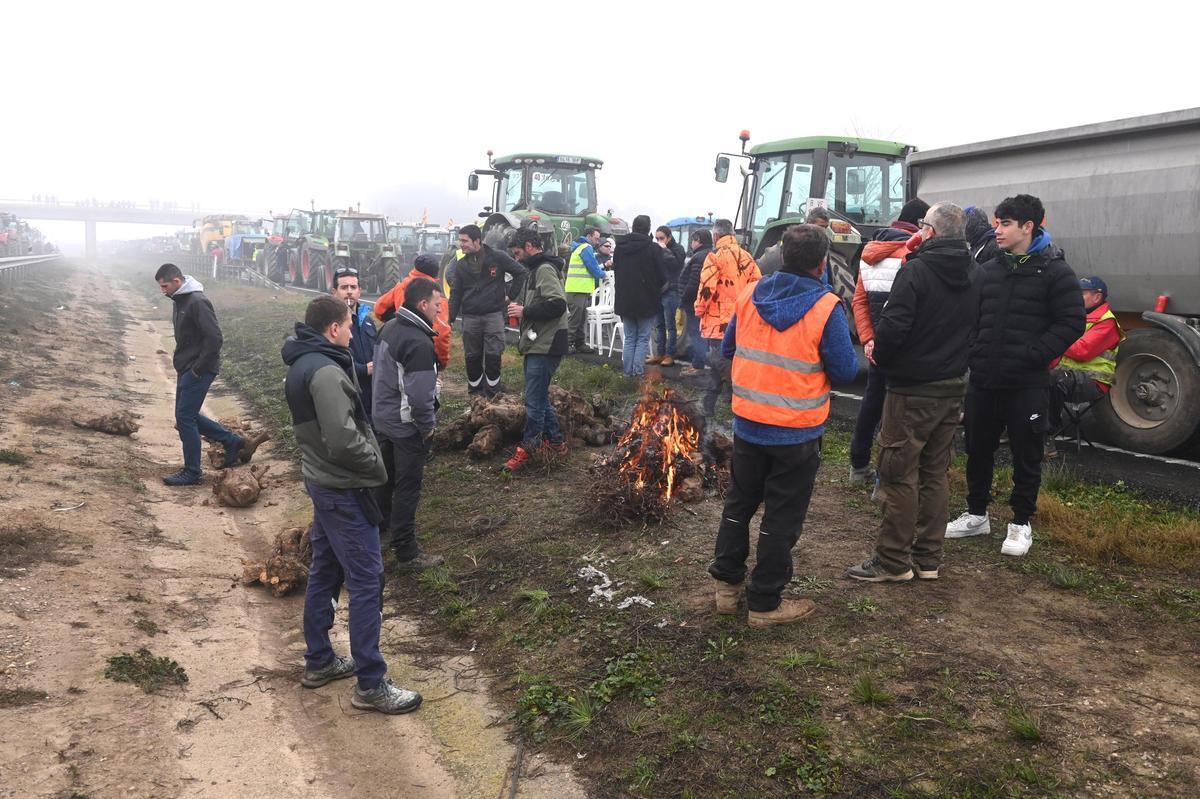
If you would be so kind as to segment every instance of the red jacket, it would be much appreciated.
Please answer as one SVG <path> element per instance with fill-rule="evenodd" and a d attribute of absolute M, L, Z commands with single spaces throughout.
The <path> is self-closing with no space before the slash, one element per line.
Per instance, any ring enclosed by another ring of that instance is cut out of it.
<path fill-rule="evenodd" d="M 379 298 L 375 305 L 374 311 L 377 318 L 381 319 L 398 308 L 404 303 L 406 287 L 415 279 L 426 279 L 436 283 L 437 279 L 413 270 L 390 290 Z M 440 368 L 445 369 L 449 364 L 452 331 L 449 322 L 449 302 L 442 302 L 437 318 L 433 326 L 436 334 L 434 341 L 435 352 Z"/>
<path fill-rule="evenodd" d="M 899 259 L 900 265 L 906 260 L 910 250 L 909 241 L 871 241 L 866 244 L 861 258 L 852 306 L 858 340 L 864 345 L 875 337 L 874 328 L 874 321 L 882 307 L 897 269 L 893 259 Z M 873 286 L 873 291 L 869 293 L 863 279 L 864 270 L 870 270 L 875 268 L 883 270 L 887 273 L 880 286 Z M 872 314 L 872 299 L 875 306 Z M 885 290 L 882 284 L 887 284 Z"/>
<path fill-rule="evenodd" d="M 1106 351 L 1118 347 L 1121 340 L 1121 333 L 1117 320 L 1112 318 L 1103 320 L 1099 319 L 1109 311 L 1109 303 L 1104 302 L 1087 312 L 1086 323 L 1091 327 L 1086 329 L 1083 335 L 1067 349 L 1063 356 L 1083 364 L 1096 358 Z M 1097 385 L 1106 392 L 1110 389 L 1109 385 L 1097 381 Z M 1058 365 L 1059 358 L 1052 363 L 1052 368 Z"/>

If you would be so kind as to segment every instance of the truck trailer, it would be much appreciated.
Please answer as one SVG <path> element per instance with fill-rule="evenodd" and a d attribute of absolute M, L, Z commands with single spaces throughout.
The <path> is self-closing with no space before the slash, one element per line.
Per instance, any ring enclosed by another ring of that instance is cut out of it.
<path fill-rule="evenodd" d="M 1200 107 L 909 154 L 908 158 L 909 197 L 979 206 L 990 213 L 1002 199 L 1021 193 L 1039 196 L 1047 209 L 1045 226 L 1078 276 L 1100 275 L 1109 286 L 1109 303 L 1129 337 L 1120 346 L 1113 389 L 1088 415 L 1091 436 L 1131 450 L 1154 454 L 1185 450 L 1200 444 Z"/>

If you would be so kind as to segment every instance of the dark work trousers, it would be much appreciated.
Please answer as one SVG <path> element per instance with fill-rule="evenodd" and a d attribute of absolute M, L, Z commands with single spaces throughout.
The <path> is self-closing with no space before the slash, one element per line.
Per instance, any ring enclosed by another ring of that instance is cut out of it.
<path fill-rule="evenodd" d="M 758 612 L 768 612 L 779 607 L 782 592 L 793 576 L 791 551 L 801 534 L 821 458 L 821 439 L 794 445 L 765 446 L 744 441 L 735 435 L 731 467 L 731 479 L 717 536 L 714 559 L 708 572 L 717 579 L 735 585 L 741 584 L 747 575 L 746 561 L 749 554 L 749 524 L 760 505 L 765 505 L 757 543 L 757 560 L 747 590 L 748 609 Z"/>
<path fill-rule="evenodd" d="M 498 311 L 490 314 L 478 315 L 463 315 L 462 326 L 462 337 L 469 395 L 482 394 L 490 397 L 500 391 L 501 359 L 505 344 L 505 328 L 503 314 Z"/>
<path fill-rule="evenodd" d="M 1044 449 L 1044 437 L 1048 429 L 1049 393 L 1048 388 L 1030 388 L 1003 390 L 983 389 L 971 384 L 967 392 L 964 418 L 967 452 L 968 511 L 975 515 L 984 515 L 992 498 L 991 491 L 994 467 L 994 458 L 1002 432 L 1007 428 L 1013 464 L 1013 488 L 1008 502 L 1013 510 L 1013 524 L 1026 524 L 1036 511 Z"/>
<path fill-rule="evenodd" d="M 850 448 L 850 464 L 852 468 L 860 469 L 870 466 L 872 447 L 877 429 L 883 416 L 886 389 L 884 373 L 873 365 L 868 363 L 867 378 L 862 400 L 857 415 Z"/>
<path fill-rule="evenodd" d="M 887 392 L 883 409 L 878 461 L 879 491 L 882 498 L 882 520 L 877 534 L 876 555 L 885 569 L 894 574 L 906 572 L 914 562 L 925 568 L 936 569 L 941 563 L 943 543 L 948 516 L 948 470 L 953 453 L 953 442 L 963 404 L 962 397 L 924 397 Z"/>
<path fill-rule="evenodd" d="M 414 526 L 421 492 L 424 470 L 431 443 L 418 434 L 392 439 L 382 435 L 378 438 L 388 475 L 387 483 L 376 489 L 376 498 L 384 521 L 381 530 L 384 545 L 390 545 L 399 561 L 411 560 L 421 554 Z"/>
<path fill-rule="evenodd" d="M 177 375 L 177 386 L 175 408 L 176 425 L 184 454 L 184 469 L 198 476 L 202 471 L 201 457 L 202 453 L 201 436 L 223 444 L 231 444 L 237 436 L 215 421 L 204 416 L 201 411 L 208 390 L 217 375 L 208 372 L 197 377 L 188 370 Z"/>
<path fill-rule="evenodd" d="M 377 526 L 369 521 L 358 498 L 361 489 L 340 490 L 324 488 L 306 479 L 305 486 L 313 502 L 314 512 L 310 536 L 313 552 L 304 601 L 303 630 L 306 643 L 306 668 L 313 672 L 332 663 L 334 655 L 329 635 L 334 619 L 337 598 L 344 584 L 349 593 L 349 626 L 351 653 L 355 663 L 359 687 L 365 691 L 376 688 L 386 672 L 386 664 L 379 650 L 384 573 Z"/>
<path fill-rule="evenodd" d="M 586 344 L 587 320 L 587 311 L 591 304 L 592 294 L 588 293 L 566 293 L 568 308 L 568 327 L 570 344 L 577 348 L 581 348 Z"/>
<path fill-rule="evenodd" d="M 732 390 L 731 373 L 732 362 L 723 355 L 721 339 L 705 339 L 708 349 L 709 381 L 704 393 L 702 401 L 703 412 L 706 418 L 711 418 L 715 411 L 717 400 L 726 389 Z"/>

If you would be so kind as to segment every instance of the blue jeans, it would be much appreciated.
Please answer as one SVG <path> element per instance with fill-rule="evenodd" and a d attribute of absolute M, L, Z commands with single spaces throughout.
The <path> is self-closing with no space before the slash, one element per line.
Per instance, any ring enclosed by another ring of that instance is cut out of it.
<path fill-rule="evenodd" d="M 643 377 L 646 358 L 648 357 L 650 337 L 657 323 L 657 317 L 653 316 L 640 319 L 623 315 L 621 319 L 623 327 L 623 348 L 622 355 L 623 371 L 626 376 L 635 377 Z"/>
<path fill-rule="evenodd" d="M 867 378 L 862 401 L 857 415 L 850 448 L 850 464 L 852 468 L 861 469 L 870 465 L 873 444 L 883 413 L 886 396 L 885 374 L 874 366 L 868 363 Z"/>
<path fill-rule="evenodd" d="M 692 309 L 684 308 L 687 328 L 687 338 L 690 350 L 690 357 L 693 368 L 699 370 L 705 368 L 707 357 L 707 346 L 705 340 L 701 337 L 699 319 Z"/>
<path fill-rule="evenodd" d="M 665 291 L 661 297 L 662 313 L 660 324 L 656 327 L 655 334 L 656 347 L 659 355 L 674 357 L 676 350 L 677 333 L 675 319 L 680 303 L 679 293 L 675 291 Z"/>
<path fill-rule="evenodd" d="M 188 369 L 177 376 L 175 415 L 176 423 L 183 450 L 185 470 L 198 476 L 202 471 L 201 460 L 201 436 L 226 445 L 236 440 L 236 435 L 213 420 L 203 416 L 200 412 L 208 390 L 217 375 L 211 373 L 203 374 L 197 377 Z"/>
<path fill-rule="evenodd" d="M 560 363 L 561 356 L 529 354 L 524 357 L 524 401 L 526 412 L 526 423 L 523 436 L 523 446 L 528 453 L 540 446 L 543 436 L 552 443 L 557 444 L 563 442 L 563 434 L 553 407 L 550 402 L 548 391 L 552 378 Z"/>
<path fill-rule="evenodd" d="M 349 627 L 351 651 L 359 686 L 364 692 L 376 688 L 386 673 L 386 663 L 379 649 L 384 578 L 378 527 L 367 519 L 358 497 L 360 491 L 366 493 L 368 489 L 329 490 L 306 479 L 305 486 L 313 502 L 314 512 L 310 536 L 313 552 L 304 602 L 303 629 L 306 645 L 306 668 L 311 671 L 326 667 L 332 662 L 334 655 L 329 635 L 334 619 L 337 599 L 344 582 L 349 594 Z"/>

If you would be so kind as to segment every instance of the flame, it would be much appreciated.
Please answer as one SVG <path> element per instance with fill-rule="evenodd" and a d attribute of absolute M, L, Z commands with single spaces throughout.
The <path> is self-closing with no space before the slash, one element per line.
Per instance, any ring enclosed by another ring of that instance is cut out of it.
<path fill-rule="evenodd" d="M 617 443 L 618 451 L 636 443 L 636 448 L 628 453 L 617 472 L 641 491 L 650 485 L 656 485 L 664 499 L 669 502 L 676 487 L 677 464 L 681 459 L 692 460 L 700 455 L 700 433 L 690 417 L 679 410 L 679 398 L 672 389 L 666 389 L 659 393 L 647 393 L 634 409 L 630 426 Z"/>

